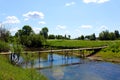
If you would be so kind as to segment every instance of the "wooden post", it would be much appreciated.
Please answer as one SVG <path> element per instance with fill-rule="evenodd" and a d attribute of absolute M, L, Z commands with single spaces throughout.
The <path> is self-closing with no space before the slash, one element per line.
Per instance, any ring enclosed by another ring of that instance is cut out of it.
<path fill-rule="evenodd" d="M 11 64 L 13 62 L 12 59 L 13 59 L 12 56 L 14 54 L 10 53 L 10 58 Z"/>
<path fill-rule="evenodd" d="M 80 50 L 80 57 L 82 57 L 82 50 Z"/>
<path fill-rule="evenodd" d="M 71 59 L 73 59 L 73 48 L 71 51 Z"/>
<path fill-rule="evenodd" d="M 26 58 L 26 62 L 25 60 L 26 64 L 26 68 L 27 68 L 27 64 L 28 58 L 27 54 L 29 53 L 25 52 Z"/>
<path fill-rule="evenodd" d="M 50 53 L 49 60 L 52 61 L 53 61 L 53 53 Z"/>
<path fill-rule="evenodd" d="M 62 59 L 64 59 L 64 50 L 62 48 Z"/>
<path fill-rule="evenodd" d="M 86 58 L 85 57 L 84 51 L 85 53 L 84 49 L 82 55 L 83 55 L 82 58 Z"/>
<path fill-rule="evenodd" d="M 40 60 L 41 54 L 42 53 L 38 52 L 39 56 L 39 63 L 40 65 Z"/>
<path fill-rule="evenodd" d="M 53 61 L 53 57 L 52 46 L 51 48 L 51 52 L 49 53 L 50 55 L 49 56 L 49 60 L 52 61 Z"/>

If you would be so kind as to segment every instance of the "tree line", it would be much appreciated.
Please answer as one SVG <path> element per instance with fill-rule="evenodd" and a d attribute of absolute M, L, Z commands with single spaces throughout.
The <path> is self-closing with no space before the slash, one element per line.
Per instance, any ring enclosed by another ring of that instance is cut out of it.
<path fill-rule="evenodd" d="M 59 39 L 70 40 L 71 38 L 71 36 L 69 35 L 64 34 L 66 35 L 59 35 L 49 34 L 48 36 L 48 33 L 49 31 L 47 27 L 43 27 L 40 32 L 36 34 L 33 30 L 31 26 L 27 25 L 25 25 L 21 28 L 23 29 L 21 29 L 16 32 L 14 36 L 11 35 L 9 30 L 5 29 L 4 27 L 0 26 L 0 41 L 9 42 L 14 42 L 14 41 L 18 44 L 20 44 L 26 47 L 41 47 L 47 44 L 47 41 L 45 40 L 50 39 Z M 101 31 L 103 32 L 99 33 L 99 35 L 97 38 L 95 34 L 96 33 L 94 33 L 90 35 L 82 35 L 77 38 L 74 39 L 79 40 L 116 40 L 120 39 L 120 35 L 118 30 L 113 31 L 115 32 L 109 32 L 108 30 L 104 30 L 106 31 Z"/>
<path fill-rule="evenodd" d="M 98 37 L 97 38 L 95 34 L 96 33 L 94 33 L 90 35 L 85 35 L 87 36 L 82 35 L 79 37 L 74 39 L 79 40 L 116 40 L 120 39 L 120 35 L 118 30 L 113 31 L 115 32 L 109 32 L 108 30 L 104 30 L 106 31 L 102 31 L 101 34 L 100 32 Z"/>
<path fill-rule="evenodd" d="M 63 35 L 59 35 L 49 34 L 48 39 L 63 39 L 70 40 L 71 36 L 70 35 L 66 35 L 66 33 L 63 37 Z"/>

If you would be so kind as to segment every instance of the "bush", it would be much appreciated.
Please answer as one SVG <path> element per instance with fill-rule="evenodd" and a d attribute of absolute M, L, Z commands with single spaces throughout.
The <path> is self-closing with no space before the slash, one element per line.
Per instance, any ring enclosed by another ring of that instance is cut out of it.
<path fill-rule="evenodd" d="M 6 52 L 10 50 L 10 48 L 9 44 L 5 42 L 0 40 L 0 52 Z"/>

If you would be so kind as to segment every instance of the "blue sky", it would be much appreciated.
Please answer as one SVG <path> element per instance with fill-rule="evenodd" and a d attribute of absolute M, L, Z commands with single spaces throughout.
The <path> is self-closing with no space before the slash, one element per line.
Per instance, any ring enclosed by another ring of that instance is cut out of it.
<path fill-rule="evenodd" d="M 5 27 L 6 28 L 11 31 L 12 34 L 14 34 L 17 30 L 22 28 L 25 25 L 30 25 L 37 34 L 41 29 L 42 28 L 46 26 L 49 30 L 49 34 L 53 34 L 58 35 L 56 34 L 67 35 L 71 35 L 72 39 L 73 38 L 83 35 L 87 35 L 95 33 L 97 36 L 101 31 L 106 30 L 112 31 L 116 30 L 119 30 L 120 32 L 119 26 L 120 28 L 120 0 L 0 0 L 0 24 L 4 25 Z"/>

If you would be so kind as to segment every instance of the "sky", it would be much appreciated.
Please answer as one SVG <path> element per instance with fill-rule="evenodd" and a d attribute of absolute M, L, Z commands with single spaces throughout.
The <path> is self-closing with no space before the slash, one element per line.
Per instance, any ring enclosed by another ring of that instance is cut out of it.
<path fill-rule="evenodd" d="M 35 33 L 39 33 L 40 30 L 44 27 L 48 27 L 49 31 L 49 34 L 62 35 L 71 35 L 71 38 L 75 38 L 80 36 L 83 35 L 89 35 L 95 33 L 97 37 L 98 36 L 100 32 L 104 31 L 105 30 L 109 30 L 110 32 L 114 32 L 114 30 L 116 30 L 120 31 L 120 0 L 0 0 L 0 27 L 4 25 L 4 27 L 10 31 L 13 36 L 20 28 L 21 30 L 24 25 L 30 25 L 34 31 Z"/>

